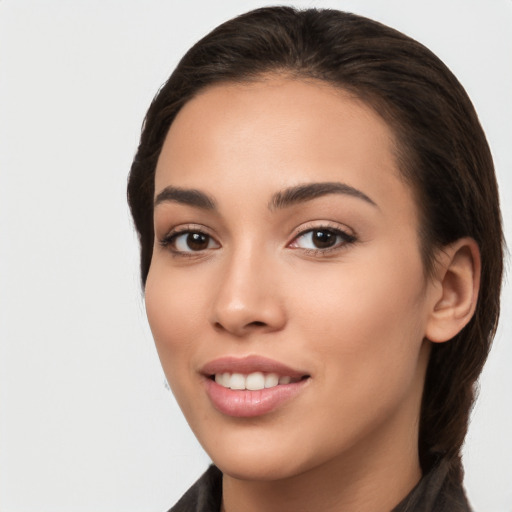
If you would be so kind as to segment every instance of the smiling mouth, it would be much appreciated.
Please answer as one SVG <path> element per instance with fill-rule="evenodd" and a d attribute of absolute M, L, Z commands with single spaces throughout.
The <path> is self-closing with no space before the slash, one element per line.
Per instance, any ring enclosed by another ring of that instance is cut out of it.
<path fill-rule="evenodd" d="M 225 372 L 213 374 L 209 377 L 222 387 L 233 390 L 242 390 L 257 391 L 272 388 L 279 386 L 296 383 L 309 378 L 309 375 L 304 375 L 300 377 L 295 377 L 283 375 L 281 376 L 276 373 L 265 373 L 257 371 L 248 374 Z"/>
<path fill-rule="evenodd" d="M 305 390 L 312 379 L 311 374 L 303 369 L 297 369 L 267 357 L 256 355 L 250 355 L 243 357 L 235 357 L 229 356 L 218 358 L 204 365 L 201 369 L 205 391 L 214 408 L 222 414 L 229 417 L 254 418 L 268 414 L 288 403 Z"/>

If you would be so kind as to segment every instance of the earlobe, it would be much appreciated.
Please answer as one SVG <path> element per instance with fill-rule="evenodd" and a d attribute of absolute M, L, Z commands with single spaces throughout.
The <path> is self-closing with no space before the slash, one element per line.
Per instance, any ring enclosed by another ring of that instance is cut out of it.
<path fill-rule="evenodd" d="M 477 243 L 474 239 L 467 237 L 458 240 L 440 250 L 437 260 L 436 274 L 434 278 L 437 292 L 430 311 L 425 334 L 426 338 L 433 342 L 439 343 L 448 341 L 461 331 L 473 316 L 476 306 L 479 290 L 481 266 L 480 253 Z"/>

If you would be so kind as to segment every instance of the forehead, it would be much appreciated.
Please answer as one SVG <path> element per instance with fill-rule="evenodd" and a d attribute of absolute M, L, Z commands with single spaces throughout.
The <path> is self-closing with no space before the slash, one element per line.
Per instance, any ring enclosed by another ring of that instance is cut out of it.
<path fill-rule="evenodd" d="M 324 181 L 341 181 L 364 191 L 370 196 L 386 196 L 391 199 L 398 193 L 411 195 L 410 190 L 404 188 L 395 159 L 395 140 L 390 127 L 370 106 L 351 94 L 322 82 L 274 77 L 259 81 L 241 84 L 222 84 L 208 87 L 184 105 L 171 126 L 158 161 L 155 182 L 155 193 L 170 184 L 185 187 L 207 187 L 214 194 L 244 184 L 254 193 L 270 194 L 276 189 L 301 183 Z"/>

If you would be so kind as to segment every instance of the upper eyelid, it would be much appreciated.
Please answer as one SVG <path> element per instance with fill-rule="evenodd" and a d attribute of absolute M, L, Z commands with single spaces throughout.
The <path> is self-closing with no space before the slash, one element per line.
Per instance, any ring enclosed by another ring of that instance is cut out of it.
<path fill-rule="evenodd" d="M 322 229 L 336 231 L 353 237 L 357 237 L 356 233 L 353 229 L 346 225 L 332 221 L 322 220 L 317 221 L 310 221 L 302 224 L 293 230 L 292 235 L 291 242 L 299 236 L 307 233 L 315 229 L 320 230 Z"/>
<path fill-rule="evenodd" d="M 198 232 L 203 233 L 214 238 L 215 238 L 210 229 L 203 225 L 190 223 L 191 224 L 181 224 L 171 228 L 165 231 L 162 238 L 167 238 L 176 235 L 178 235 L 189 232 Z"/>

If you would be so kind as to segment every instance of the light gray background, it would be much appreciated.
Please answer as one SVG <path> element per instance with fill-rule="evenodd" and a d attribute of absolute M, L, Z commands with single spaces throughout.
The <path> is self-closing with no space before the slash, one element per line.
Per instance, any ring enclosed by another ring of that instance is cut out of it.
<path fill-rule="evenodd" d="M 0 508 L 2 512 L 166 511 L 205 468 L 209 461 L 189 431 L 163 378 L 146 321 L 138 280 L 137 246 L 125 202 L 125 180 L 138 140 L 141 123 L 149 102 L 187 48 L 218 23 L 250 8 L 272 4 L 264 1 L 64 0 L 0 0 Z M 512 225 L 512 2 L 508 0 L 341 0 L 288 2 L 302 7 L 329 6 L 370 16 L 401 30 L 426 44 L 450 66 L 471 95 L 491 144 L 500 182 L 505 226 L 510 241 Z M 505 287 L 501 326 L 485 373 L 465 450 L 466 485 L 475 509 L 487 512 L 512 512 L 512 319 L 512 293 L 510 280 Z"/>

